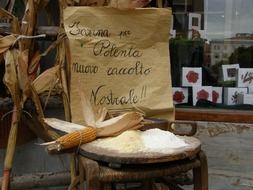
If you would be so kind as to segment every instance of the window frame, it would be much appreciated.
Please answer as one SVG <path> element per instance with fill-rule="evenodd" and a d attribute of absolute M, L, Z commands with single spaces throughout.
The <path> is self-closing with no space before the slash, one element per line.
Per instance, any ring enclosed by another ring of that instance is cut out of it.
<path fill-rule="evenodd" d="M 175 108 L 175 119 L 178 120 L 198 121 L 213 122 L 219 122 L 240 123 L 244 123 L 253 124 L 253 111 L 246 110 L 228 109 L 224 109 L 218 108 L 220 109 L 196 108 Z"/>

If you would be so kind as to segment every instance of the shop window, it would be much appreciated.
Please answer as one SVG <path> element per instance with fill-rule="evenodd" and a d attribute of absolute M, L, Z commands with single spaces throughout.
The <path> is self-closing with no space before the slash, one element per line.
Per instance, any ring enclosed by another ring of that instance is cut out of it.
<path fill-rule="evenodd" d="M 250 7 L 253 7 L 253 1 L 240 1 L 233 0 L 229 1 L 223 0 L 199 0 L 195 1 L 181 0 L 170 0 L 173 10 L 175 37 L 170 39 L 170 44 L 172 79 L 173 88 L 181 88 L 182 92 L 187 93 L 188 100 L 183 102 L 174 102 L 177 110 L 187 108 L 194 109 L 199 117 L 202 109 L 215 110 L 214 113 L 218 113 L 221 109 L 233 114 L 234 110 L 241 111 L 236 113 L 240 115 L 249 115 L 253 116 L 253 57 L 253 35 L 252 31 L 253 23 L 253 13 Z M 182 115 L 191 120 L 190 116 Z M 242 116 L 237 120 L 241 120 Z M 201 80 L 200 83 L 196 80 Z"/>

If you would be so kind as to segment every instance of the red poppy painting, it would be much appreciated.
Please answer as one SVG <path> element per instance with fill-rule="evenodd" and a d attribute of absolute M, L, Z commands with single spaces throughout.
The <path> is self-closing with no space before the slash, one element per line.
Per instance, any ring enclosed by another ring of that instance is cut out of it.
<path fill-rule="evenodd" d="M 193 71 L 189 71 L 186 76 L 186 80 L 187 79 L 189 83 L 196 83 L 197 82 L 199 78 L 199 74 L 197 72 Z"/>

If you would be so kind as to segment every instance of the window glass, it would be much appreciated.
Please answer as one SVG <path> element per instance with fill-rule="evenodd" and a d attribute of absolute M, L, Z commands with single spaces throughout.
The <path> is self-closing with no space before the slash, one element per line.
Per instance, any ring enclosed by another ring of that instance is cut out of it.
<path fill-rule="evenodd" d="M 253 103 L 253 13 L 252 9 L 253 5 L 253 0 L 171 0 L 169 4 L 172 6 L 173 18 L 170 42 L 170 51 L 173 89 L 173 96 L 181 93 L 181 97 L 185 97 L 185 100 L 175 97 L 174 102 L 177 107 L 191 106 L 198 107 L 221 107 L 223 108 L 252 109 Z"/>

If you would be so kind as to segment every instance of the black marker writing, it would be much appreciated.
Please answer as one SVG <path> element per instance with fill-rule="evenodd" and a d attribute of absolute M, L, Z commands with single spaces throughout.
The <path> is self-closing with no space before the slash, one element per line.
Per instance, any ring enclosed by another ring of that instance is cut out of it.
<path fill-rule="evenodd" d="M 119 96 L 119 97 L 114 94 L 113 94 L 112 90 L 108 89 L 105 84 L 100 86 L 96 88 L 98 89 L 92 90 L 91 95 L 91 102 L 95 104 L 93 105 L 119 105 L 134 104 L 138 103 L 140 100 L 136 93 L 136 90 L 132 88 L 132 89 L 129 90 L 128 94 L 127 94 L 124 96 Z"/>
<path fill-rule="evenodd" d="M 94 55 L 96 56 L 113 57 L 132 57 L 137 58 L 142 56 L 143 55 L 142 52 L 135 47 L 132 46 L 128 47 L 118 47 L 113 43 L 112 43 L 108 40 L 101 40 L 95 44 L 93 50 Z"/>
<path fill-rule="evenodd" d="M 72 68 L 73 72 L 87 74 L 93 74 L 97 73 L 98 69 L 98 67 L 94 65 L 84 65 L 77 63 L 73 63 Z"/>
<path fill-rule="evenodd" d="M 116 75 L 146 75 L 150 74 L 152 67 L 145 68 L 141 62 L 139 61 L 137 61 L 134 66 L 117 67 L 109 67 L 107 71 L 107 75 L 109 76 Z"/>
<path fill-rule="evenodd" d="M 81 21 L 75 21 L 75 22 L 69 25 L 70 31 L 68 32 L 72 35 L 76 36 L 78 35 L 86 37 L 109 37 L 110 35 L 109 31 L 106 29 L 92 29 L 81 27 L 79 26 L 80 22 Z"/>

